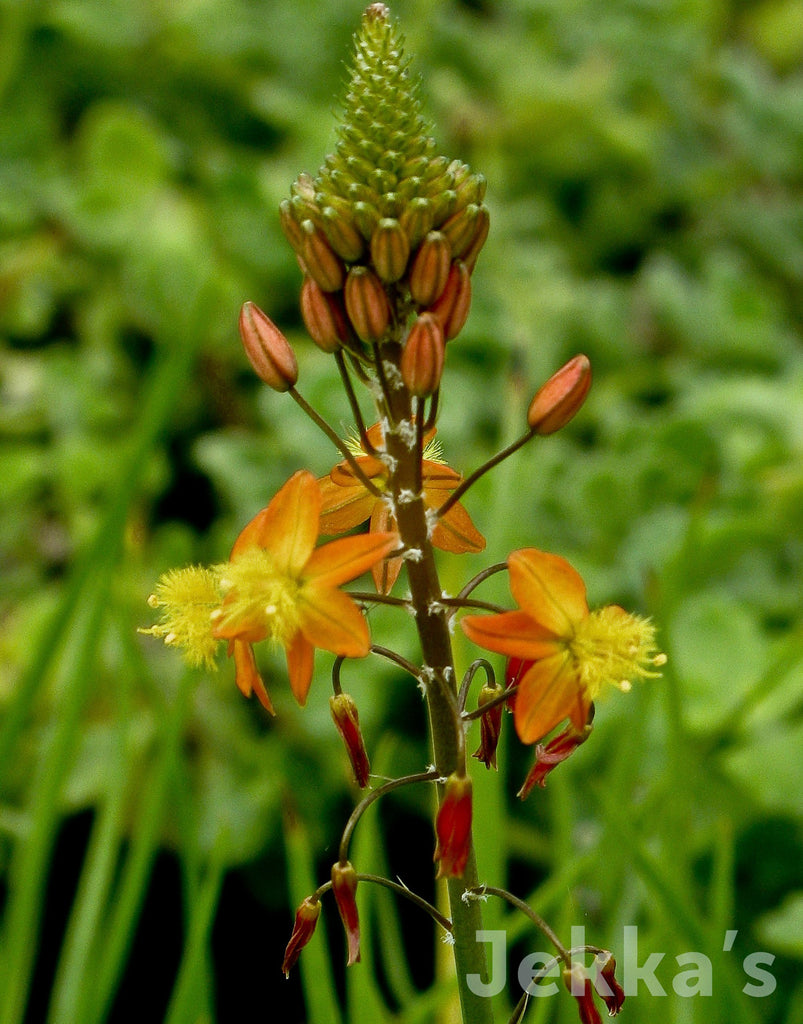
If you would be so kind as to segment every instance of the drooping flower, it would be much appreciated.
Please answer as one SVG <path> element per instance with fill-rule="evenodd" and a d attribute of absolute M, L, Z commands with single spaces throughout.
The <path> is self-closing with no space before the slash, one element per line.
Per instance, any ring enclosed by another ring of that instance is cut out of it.
<path fill-rule="evenodd" d="M 472 800 L 472 784 L 469 776 L 452 773 L 446 780 L 444 794 L 436 817 L 436 848 L 433 859 L 438 862 L 437 877 L 460 877 L 464 874 L 471 846 Z"/>
<path fill-rule="evenodd" d="M 341 692 L 330 697 L 330 709 L 334 723 L 344 742 L 356 781 L 362 789 L 368 785 L 370 774 L 370 763 L 360 727 L 358 709 L 351 695 L 345 692 Z"/>
<path fill-rule="evenodd" d="M 368 570 L 399 544 L 394 532 L 379 532 L 340 539 L 315 548 L 319 532 L 321 496 L 315 477 L 305 470 L 295 474 L 239 534 L 228 562 L 207 569 L 195 567 L 165 574 L 149 603 L 163 609 L 160 623 L 146 631 L 163 639 L 166 644 L 184 647 L 189 662 L 211 664 L 217 641 L 227 641 L 229 654 L 235 659 L 236 683 L 246 697 L 255 692 L 265 708 L 273 714 L 272 703 L 256 666 L 252 644 L 269 638 L 285 649 L 292 692 L 300 705 L 305 704 L 312 676 L 315 646 L 345 657 L 363 657 L 369 653 L 370 639 L 366 619 L 351 597 L 337 588 Z"/>
<path fill-rule="evenodd" d="M 625 993 L 615 976 L 616 962 L 613 954 L 608 951 L 604 951 L 597 954 L 593 965 L 595 970 L 594 985 L 597 992 L 606 1004 L 609 1016 L 616 1016 L 620 1011 L 625 1000 Z"/>
<path fill-rule="evenodd" d="M 497 759 L 496 752 L 499 741 L 504 707 L 503 703 L 497 703 L 480 716 L 480 746 L 472 756 L 483 762 L 487 768 L 497 768 Z M 484 705 L 501 697 L 504 692 L 502 686 L 486 684 L 482 688 L 478 696 L 478 709 L 482 709 Z"/>
<path fill-rule="evenodd" d="M 384 499 L 371 493 L 358 478 L 347 461 L 342 461 L 333 467 L 329 475 L 319 480 L 322 498 L 320 527 L 322 533 L 335 534 L 350 530 L 370 519 L 370 533 L 395 529 L 395 521 L 390 508 Z M 460 503 L 456 503 L 436 524 L 431 535 L 432 544 L 439 549 L 453 553 L 478 552 L 485 548 L 485 539 L 475 527 L 468 513 Z M 438 509 L 461 481 L 461 476 L 438 458 L 433 429 L 425 437 L 426 445 L 422 462 L 422 492 L 427 508 Z M 359 444 L 355 450 L 356 462 L 364 473 L 383 493 L 388 486 L 389 470 L 382 458 L 367 454 Z M 397 558 L 374 566 L 373 575 L 378 590 L 385 593 L 391 589 L 400 571 L 402 560 Z M 377 423 L 367 431 L 368 440 L 375 450 L 381 451 L 384 445 L 381 425 Z"/>
<path fill-rule="evenodd" d="M 547 777 L 559 764 L 568 759 L 575 750 L 587 740 L 593 730 L 590 721 L 579 731 L 571 724 L 545 744 L 537 743 L 535 747 L 535 758 L 534 763 L 517 795 L 523 801 L 535 786 L 545 787 Z"/>
<path fill-rule="evenodd" d="M 360 927 L 358 910 L 356 902 L 356 893 L 358 882 L 356 871 L 350 861 L 334 863 L 331 873 L 332 889 L 346 934 L 348 950 L 348 966 L 360 961 Z"/>
<path fill-rule="evenodd" d="M 307 897 L 300 905 L 296 912 L 293 930 L 285 952 L 282 968 L 283 972 L 287 978 L 291 969 L 297 961 L 301 951 L 310 940 L 315 930 L 321 911 L 320 902 L 312 897 Z"/>
<path fill-rule="evenodd" d="M 602 1024 L 602 1019 L 594 1002 L 594 988 L 586 970 L 582 965 L 573 961 L 570 966 L 565 967 L 562 973 L 564 984 L 577 1001 L 579 1016 L 581 1024 Z"/>
<path fill-rule="evenodd" d="M 585 586 L 580 576 L 565 559 L 536 549 L 514 551 L 507 559 L 511 591 L 519 609 L 498 614 L 465 616 L 461 624 L 468 638 L 483 648 L 531 663 L 521 675 L 514 703 L 514 723 L 522 743 L 535 743 L 567 717 L 579 733 L 586 726 L 591 703 L 608 684 L 628 692 L 634 679 L 657 676 L 655 669 L 667 660 L 655 647 L 655 628 L 648 620 L 628 613 L 614 604 L 592 612 L 588 608 Z"/>

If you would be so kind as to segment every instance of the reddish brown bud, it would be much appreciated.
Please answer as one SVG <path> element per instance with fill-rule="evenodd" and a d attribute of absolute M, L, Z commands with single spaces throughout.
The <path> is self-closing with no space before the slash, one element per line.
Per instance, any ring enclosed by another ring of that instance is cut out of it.
<path fill-rule="evenodd" d="M 302 949 L 308 943 L 314 932 L 321 910 L 320 903 L 308 896 L 297 909 L 292 934 L 285 951 L 282 970 L 287 977 L 290 970 L 296 963 Z"/>
<path fill-rule="evenodd" d="M 618 1014 L 625 1000 L 625 993 L 615 976 L 616 962 L 612 953 L 606 951 L 597 954 L 594 964 L 595 971 L 594 986 L 597 992 L 606 1004 L 609 1016 L 614 1016 Z"/>
<path fill-rule="evenodd" d="M 439 863 L 437 877 L 461 877 L 464 873 L 471 845 L 472 799 L 472 782 L 467 776 L 453 773 L 446 780 L 444 795 L 436 819 L 436 836 L 437 840 L 434 859 Z"/>
<path fill-rule="evenodd" d="M 348 694 L 342 692 L 330 697 L 330 709 L 335 725 L 345 744 L 357 784 L 362 788 L 368 785 L 370 773 L 370 765 L 359 724 L 359 717 L 357 708 L 353 698 Z"/>
<path fill-rule="evenodd" d="M 331 874 L 332 888 L 344 928 L 346 932 L 348 948 L 348 966 L 360 961 L 360 929 L 358 912 L 356 902 L 356 892 L 358 881 L 356 872 L 350 861 L 337 862 L 333 865 Z"/>
<path fill-rule="evenodd" d="M 304 234 L 302 257 L 307 272 L 316 282 L 323 291 L 328 292 L 337 291 L 343 287 L 344 277 L 344 269 L 342 263 L 321 231 L 317 229 L 311 220 L 307 219 L 303 222 L 302 227 Z"/>
<path fill-rule="evenodd" d="M 383 218 L 379 222 L 371 240 L 371 256 L 373 264 L 380 279 L 386 283 L 392 283 L 400 279 L 405 272 L 410 253 L 410 243 L 398 220 L 391 218 Z"/>
<path fill-rule="evenodd" d="M 425 398 L 433 394 L 439 386 L 443 368 L 445 352 L 445 343 L 443 329 L 438 319 L 431 313 L 423 313 L 417 318 L 410 331 L 400 361 L 400 371 L 405 385 L 412 394 L 420 398 Z"/>
<path fill-rule="evenodd" d="M 245 302 L 241 309 L 239 319 L 239 329 L 243 345 L 253 368 L 262 381 L 275 390 L 281 392 L 287 391 L 296 384 L 298 377 L 298 365 L 293 351 L 284 335 L 259 307 L 251 302 Z"/>
<path fill-rule="evenodd" d="M 471 301 L 471 284 L 469 272 L 465 264 L 460 261 L 456 261 L 451 266 L 445 287 L 439 299 L 430 307 L 430 311 L 439 319 L 443 327 L 445 340 L 450 340 L 457 336 L 467 320 Z"/>
<path fill-rule="evenodd" d="M 428 233 L 418 250 L 412 262 L 409 275 L 409 284 L 411 296 L 415 302 L 424 307 L 431 306 L 440 296 L 445 288 L 451 263 L 451 249 L 447 237 L 440 232 L 433 231 Z"/>
<path fill-rule="evenodd" d="M 581 1024 L 602 1024 L 602 1019 L 593 999 L 593 987 L 585 969 L 581 964 L 574 962 L 568 967 L 564 968 L 562 975 L 565 986 L 577 1001 Z"/>
<path fill-rule="evenodd" d="M 324 230 L 330 244 L 336 255 L 347 262 L 354 262 L 361 256 L 364 250 L 364 241 L 358 230 L 346 215 L 332 206 L 327 206 L 323 211 L 322 217 Z"/>
<path fill-rule="evenodd" d="M 313 340 L 324 352 L 333 353 L 349 340 L 349 328 L 344 308 L 338 295 L 324 292 L 311 277 L 305 277 L 301 292 L 300 301 L 301 313 L 306 327 Z"/>
<path fill-rule="evenodd" d="M 480 746 L 473 756 L 483 762 L 487 768 L 497 768 L 496 752 L 499 741 L 504 704 L 500 702 L 483 714 L 480 719 Z M 485 684 L 478 695 L 478 708 L 480 709 L 486 704 L 501 697 L 503 690 L 501 686 Z"/>
<path fill-rule="evenodd" d="M 388 329 L 390 323 L 391 311 L 387 296 L 380 280 L 374 273 L 364 266 L 355 266 L 349 271 L 345 286 L 345 304 L 349 318 L 358 336 L 365 342 L 372 343 L 380 341 Z"/>
<path fill-rule="evenodd" d="M 579 410 L 583 404 L 590 388 L 592 379 L 590 362 L 585 355 L 577 355 L 559 370 L 538 390 L 529 407 L 527 417 L 528 424 L 533 433 L 543 436 L 551 434 L 559 430 L 569 422 Z"/>

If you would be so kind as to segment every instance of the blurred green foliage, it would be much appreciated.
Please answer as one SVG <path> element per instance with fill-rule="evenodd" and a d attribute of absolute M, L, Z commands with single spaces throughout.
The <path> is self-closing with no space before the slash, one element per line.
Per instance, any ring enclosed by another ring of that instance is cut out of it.
<path fill-rule="evenodd" d="M 283 1007 L 285 1020 L 363 1022 L 397 1011 L 399 1021 L 433 1021 L 451 990 L 432 973 L 436 940 L 427 924 L 374 891 L 364 893 L 366 963 L 343 974 L 334 914 L 325 908 L 334 953 L 317 937 L 286 988 L 278 970 L 294 904 L 323 878 L 354 794 L 327 712 L 327 658 L 303 714 L 288 700 L 280 659 L 265 661 L 280 715 L 271 722 L 236 693 L 228 664 L 218 675 L 188 674 L 173 653 L 134 632 L 149 620 L 145 599 L 159 573 L 173 565 L 222 559 L 239 529 L 295 468 L 326 472 L 336 453 L 295 408 L 254 381 L 234 329 L 240 302 L 252 298 L 286 329 L 299 354 L 302 392 L 340 429 L 349 417 L 330 362 L 304 338 L 296 305 L 300 273 L 278 227 L 277 206 L 301 169 L 314 171 L 334 142 L 333 103 L 362 5 L 244 0 L 0 0 L 0 574 L 0 1024 L 148 1020 L 226 1022 Z M 801 1023 L 803 644 L 800 627 L 803 544 L 803 74 L 803 23 L 795 0 L 399 0 L 392 11 L 401 20 L 442 149 L 487 175 L 493 231 L 475 274 L 472 318 L 449 353 L 439 430 L 449 463 L 467 471 L 519 434 L 532 390 L 575 351 L 591 356 L 596 382 L 585 410 L 565 432 L 529 447 L 471 492 L 466 503 L 490 542 L 486 555 L 444 559 L 443 580 L 450 591 L 513 547 L 540 546 L 568 557 L 587 578 L 592 603 L 616 601 L 655 617 L 670 660 L 663 678 L 601 705 L 593 739 L 522 806 L 513 799 L 530 756 L 508 741 L 499 776 L 476 772 L 480 872 L 490 883 L 515 887 L 558 925 L 587 924 L 588 940 L 621 949 L 623 925 L 638 924 L 640 963 L 653 950 L 668 954 L 657 972 L 668 997 L 640 993 L 624 1007 L 628 1021 Z M 419 698 L 403 676 L 374 662 L 346 667 L 379 772 L 417 771 L 428 759 Z M 427 798 L 405 793 L 369 822 L 359 840 L 360 870 L 385 869 L 432 894 Z M 713 961 L 713 996 L 684 998 L 672 986 L 677 956 L 694 949 Z M 762 999 L 743 994 L 742 958 L 759 949 L 774 953 L 775 992 Z M 415 657 L 410 627 L 386 610 L 371 616 L 375 637 Z M 515 954 L 541 948 L 539 939 L 489 904 L 489 925 L 507 928 Z M 528 1019 L 570 1021 L 577 1011 L 569 997 L 538 1001 Z M 473 653 L 457 639 L 463 667 Z M 508 599 L 495 581 L 488 599 Z"/>

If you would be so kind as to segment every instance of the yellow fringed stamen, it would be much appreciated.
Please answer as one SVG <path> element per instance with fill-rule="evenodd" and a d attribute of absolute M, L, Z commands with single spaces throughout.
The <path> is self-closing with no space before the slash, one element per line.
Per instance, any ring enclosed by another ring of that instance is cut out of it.
<path fill-rule="evenodd" d="M 628 613 L 618 606 L 611 605 L 591 613 L 577 624 L 573 638 L 567 644 L 577 666 L 580 682 L 589 699 L 594 700 L 606 685 L 612 685 L 625 692 L 630 690 L 634 679 L 657 677 L 661 673 L 654 670 L 666 663 L 666 656 L 657 650 L 655 643 L 655 627 L 649 620 Z"/>
<path fill-rule="evenodd" d="M 194 666 L 215 667 L 214 658 L 218 643 L 212 633 L 211 614 L 220 603 L 221 595 L 217 574 L 209 568 L 197 566 L 168 571 L 160 578 L 153 593 L 148 599 L 149 606 L 155 610 L 162 609 L 160 620 L 153 626 L 139 632 L 162 639 L 167 646 L 183 647 L 185 659 Z"/>

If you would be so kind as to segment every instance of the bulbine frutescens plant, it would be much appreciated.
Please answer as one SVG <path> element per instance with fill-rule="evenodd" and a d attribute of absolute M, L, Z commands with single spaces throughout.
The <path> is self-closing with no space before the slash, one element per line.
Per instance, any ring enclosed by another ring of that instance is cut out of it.
<path fill-rule="evenodd" d="M 584 1022 L 599 1021 L 595 992 L 615 1014 L 624 1000 L 610 952 L 596 948 L 567 949 L 534 910 L 503 889 L 479 883 L 472 845 L 472 784 L 467 768 L 467 735 L 477 726 L 480 744 L 474 756 L 492 768 L 505 705 L 521 741 L 535 747 L 534 764 L 519 794 L 524 796 L 591 734 L 595 696 L 609 683 L 626 691 L 634 678 L 653 675 L 662 662 L 650 623 L 613 606 L 590 612 L 581 577 L 562 557 L 525 547 L 475 576 L 454 596 L 443 593 L 435 551 L 480 552 L 486 542 L 460 501 L 477 479 L 531 439 L 560 430 L 581 408 L 592 380 L 588 359 L 578 354 L 535 393 L 521 438 L 465 478 L 444 463 L 433 440 L 447 349 L 464 326 L 470 306 L 472 272 L 489 230 L 484 178 L 439 154 L 426 126 L 398 32 L 382 3 L 368 6 L 356 42 L 338 144 L 316 176 L 300 175 L 280 209 L 281 224 L 302 269 L 301 307 L 304 323 L 318 347 L 332 356 L 355 422 L 355 438 L 343 441 L 297 390 L 297 361 L 285 336 L 255 304 L 244 304 L 238 325 L 246 352 L 258 376 L 275 391 L 288 393 L 338 447 L 343 458 L 322 480 L 300 469 L 239 534 L 226 563 L 170 571 L 159 582 L 149 602 L 161 618 L 147 632 L 183 649 L 191 662 L 212 667 L 221 642 L 234 662 L 237 686 L 274 713 L 253 646 L 267 639 L 285 648 L 291 692 L 302 707 L 308 700 L 316 646 L 335 653 L 331 710 L 360 787 L 371 788 L 370 768 L 355 703 L 339 684 L 343 658 L 386 657 L 406 671 L 425 697 L 432 743 L 432 767 L 372 787 L 346 824 L 333 874 L 299 906 L 282 968 L 288 973 L 313 933 L 324 895 L 331 890 L 347 933 L 349 965 L 361 958 L 357 893 L 360 884 L 385 884 L 439 921 L 451 939 L 464 1022 L 490 1021 L 490 1001 L 473 991 L 468 977 L 486 978 L 480 901 L 490 895 L 503 898 L 527 914 L 549 939 Z M 366 806 L 401 785 L 437 786 L 434 860 L 449 892 L 449 917 L 391 879 L 360 874 L 349 860 L 349 840 Z M 420 658 L 414 663 L 371 637 L 364 610 L 379 601 L 410 615 L 420 642 Z M 459 623 L 471 642 L 507 657 L 504 679 L 497 681 L 491 663 L 480 657 L 458 680 L 450 640 L 454 618 L 469 609 Z M 508 611 L 473 596 L 484 580 L 506 571 L 516 608 Z M 367 388 L 376 410 L 374 424 L 365 424 L 356 388 Z M 341 589 L 371 569 L 373 590 Z M 319 535 L 347 535 L 319 545 Z M 520 1020 L 526 1006 L 526 992 L 514 1017 Z"/>

